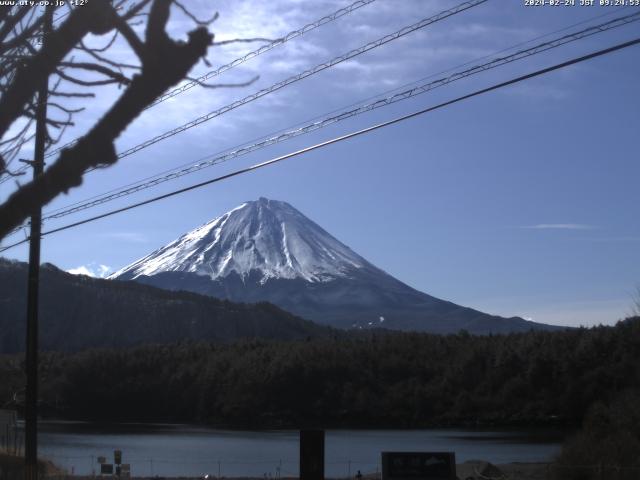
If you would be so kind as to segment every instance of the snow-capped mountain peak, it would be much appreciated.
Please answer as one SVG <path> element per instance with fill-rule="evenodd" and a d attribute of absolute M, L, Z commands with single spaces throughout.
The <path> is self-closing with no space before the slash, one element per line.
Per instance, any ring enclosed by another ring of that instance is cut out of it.
<path fill-rule="evenodd" d="M 516 318 L 507 319 L 490 315 L 433 297 L 410 287 L 365 260 L 287 203 L 260 198 L 256 201 L 247 202 L 195 229 L 110 276 L 111 279 L 131 280 L 169 290 L 184 290 L 243 303 L 269 302 L 303 318 L 340 328 L 377 328 L 426 331 L 437 333 L 450 333 L 465 329 L 474 333 L 526 331 L 532 328 L 552 328 Z"/>
<path fill-rule="evenodd" d="M 322 282 L 349 275 L 352 270 L 370 266 L 369 263 L 286 202 L 262 198 L 243 204 L 183 235 L 174 241 L 111 275 L 110 278 L 134 279 L 142 275 L 149 276 L 164 272 L 190 272 L 209 277 L 213 280 L 226 277 L 233 271 L 244 278 L 252 273 L 259 272 L 262 283 L 271 278 L 295 279 L 300 278 L 310 282 Z"/>

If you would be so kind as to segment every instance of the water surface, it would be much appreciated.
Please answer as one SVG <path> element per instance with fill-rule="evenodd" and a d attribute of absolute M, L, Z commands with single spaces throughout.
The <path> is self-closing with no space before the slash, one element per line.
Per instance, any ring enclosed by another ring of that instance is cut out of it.
<path fill-rule="evenodd" d="M 42 422 L 39 427 L 39 454 L 75 474 L 99 473 L 98 456 L 105 456 L 109 462 L 113 462 L 113 450 L 120 449 L 123 453 L 123 463 L 130 463 L 133 476 L 200 476 L 206 474 L 225 477 L 246 476 L 273 478 L 280 476 L 297 476 L 299 468 L 299 433 L 295 431 L 244 431 L 215 429 L 186 425 L 147 425 L 132 424 L 102 426 L 98 424 L 69 422 Z M 327 477 L 353 477 L 357 471 L 374 472 L 379 471 L 380 451 L 455 451 L 457 463 L 473 459 L 487 460 L 497 464 L 515 462 L 542 462 L 550 460 L 559 450 L 563 435 L 561 431 L 547 429 L 529 430 L 487 430 L 436 429 L 432 430 L 327 430 L 326 435 L 326 461 L 325 472 Z"/>

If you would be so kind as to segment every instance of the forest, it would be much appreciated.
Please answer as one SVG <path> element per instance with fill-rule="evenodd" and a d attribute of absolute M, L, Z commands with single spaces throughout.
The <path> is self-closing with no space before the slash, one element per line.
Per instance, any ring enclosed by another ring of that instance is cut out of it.
<path fill-rule="evenodd" d="M 609 400 L 640 385 L 640 317 L 633 317 L 610 327 L 581 328 L 551 332 L 534 331 L 507 335 L 474 336 L 463 331 L 454 335 L 441 335 L 372 331 L 288 341 L 248 339 L 229 344 L 183 343 L 116 349 L 92 349 L 76 353 L 49 352 L 40 355 L 40 412 L 44 417 L 104 421 L 169 422 L 195 422 L 228 427 L 274 428 L 283 427 L 421 427 L 461 425 L 580 425 L 591 405 Z M 24 370 L 23 355 L 0 355 L 0 403 L 20 408 L 24 393 Z"/>

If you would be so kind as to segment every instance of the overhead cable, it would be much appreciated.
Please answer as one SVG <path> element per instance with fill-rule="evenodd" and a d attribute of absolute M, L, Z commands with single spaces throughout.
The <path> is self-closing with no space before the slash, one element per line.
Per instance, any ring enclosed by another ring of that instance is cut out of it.
<path fill-rule="evenodd" d="M 493 53 L 464 63 L 430 75 L 421 79 L 367 98 L 316 117 L 305 122 L 301 122 L 295 125 L 242 144 L 231 148 L 235 150 L 268 138 L 274 136 L 278 136 L 291 130 L 297 129 L 306 123 L 313 122 L 329 115 L 333 115 L 347 108 L 355 107 L 385 95 L 389 96 L 395 92 L 420 84 L 427 80 L 472 64 L 515 49 L 558 33 L 564 32 L 572 28 L 583 25 L 603 17 L 610 16 L 616 12 L 610 11 L 581 21 L 516 44 Z M 56 213 L 69 208 L 117 193 L 142 184 L 154 179 L 182 171 L 203 162 L 207 162 L 223 153 L 219 152 L 189 163 L 149 176 L 114 189 L 48 211 L 47 213 Z M 600 29 L 607 24 L 601 24 L 593 27 L 589 27 L 585 30 Z M 577 35 L 582 32 L 577 32 L 569 35 Z M 224 152 L 231 152 L 230 148 Z M 630 9 L 625 7 L 622 11 Z"/>
<path fill-rule="evenodd" d="M 511 85 L 558 70 L 635 45 L 640 44 L 640 37 L 632 40 L 551 66 L 473 92 L 439 104 L 408 114 L 347 134 L 265 161 L 218 177 L 136 203 L 41 233 L 43 236 L 50 235 L 120 213 L 127 211 L 215 183 L 271 165 L 293 157 L 371 132 L 460 102 Z M 0 253 L 30 240 L 28 238 L 0 249 Z"/>
<path fill-rule="evenodd" d="M 164 94 L 157 98 L 148 108 L 180 94 L 228 70 L 289 41 L 337 19 L 375 1 L 376 0 L 359 0 L 351 4 L 304 26 L 288 33 L 284 36 L 258 48 L 230 62 L 197 78 L 196 80 L 187 82 L 171 91 Z"/>
<path fill-rule="evenodd" d="M 469 68 L 439 79 L 417 85 L 394 94 L 324 118 L 291 130 L 285 131 L 257 142 L 230 150 L 180 169 L 176 169 L 168 173 L 97 197 L 52 211 L 44 215 L 43 220 L 60 218 L 146 189 L 230 160 L 283 141 L 318 130 L 361 114 L 417 96 L 461 79 L 538 54 L 580 39 L 640 20 L 640 11 L 633 14 L 622 17 L 563 36 Z"/>
<path fill-rule="evenodd" d="M 358 0 L 347 6 L 339 9 L 313 22 L 307 24 L 286 34 L 282 37 L 274 40 L 244 55 L 201 76 L 194 80 L 186 82 L 174 89 L 162 95 L 149 105 L 145 110 L 162 102 L 178 95 L 210 79 L 246 62 L 251 59 L 269 51 L 292 40 L 350 13 L 360 8 L 376 1 L 377 0 Z M 63 149 L 73 145 L 77 142 L 77 138 L 60 147 L 47 153 L 47 157 L 54 155 Z"/>
<path fill-rule="evenodd" d="M 121 159 L 159 142 L 220 116 L 241 106 L 249 103 L 315 74 L 397 39 L 415 31 L 472 8 L 488 1 L 489 0 L 468 0 L 450 9 L 442 11 L 436 15 L 425 18 L 413 24 L 350 51 L 272 85 L 197 118 L 118 153 L 117 158 Z M 49 154 L 57 153 L 60 149 L 56 149 Z M 97 170 L 95 167 L 87 171 Z"/>

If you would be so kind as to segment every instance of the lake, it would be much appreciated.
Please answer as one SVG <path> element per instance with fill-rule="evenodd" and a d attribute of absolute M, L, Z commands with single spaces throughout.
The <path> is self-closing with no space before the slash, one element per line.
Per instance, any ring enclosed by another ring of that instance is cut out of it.
<path fill-rule="evenodd" d="M 254 476 L 268 478 L 298 475 L 298 431 L 244 431 L 216 429 L 186 425 L 150 425 L 132 424 L 102 426 L 98 424 L 74 422 L 41 422 L 39 426 L 39 454 L 75 474 L 99 473 L 98 456 L 104 456 L 111 464 L 115 448 L 122 450 L 122 463 L 130 463 L 133 476 L 201 476 L 205 474 L 227 476 Z M 353 477 L 359 469 L 364 473 L 379 471 L 380 451 L 455 451 L 457 463 L 473 459 L 481 459 L 496 463 L 548 461 L 559 451 L 564 432 L 549 429 L 513 430 L 432 429 L 428 430 L 327 430 L 326 435 L 326 461 L 325 472 L 327 477 Z"/>

